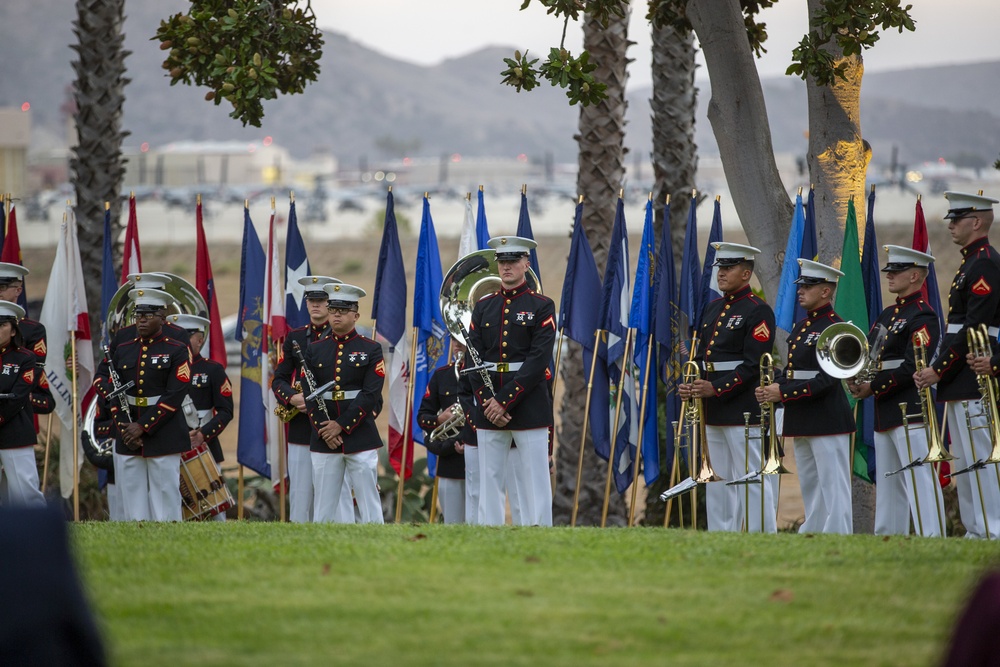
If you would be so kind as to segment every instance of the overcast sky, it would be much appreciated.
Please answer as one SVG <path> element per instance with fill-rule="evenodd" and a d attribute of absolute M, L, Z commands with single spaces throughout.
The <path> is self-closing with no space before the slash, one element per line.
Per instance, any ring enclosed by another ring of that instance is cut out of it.
<path fill-rule="evenodd" d="M 536 1 L 523 11 L 518 11 L 522 0 L 311 0 L 320 27 L 345 34 L 357 42 L 392 57 L 431 66 L 447 58 L 459 57 L 489 45 L 526 49 L 544 58 L 549 46 L 558 45 L 563 23 L 546 12 Z M 1000 59 L 1000 41 L 996 34 L 1000 21 L 1000 0 L 913 0 L 911 14 L 917 22 L 916 33 L 886 33 L 864 57 L 868 72 L 930 65 Z M 783 0 L 760 14 L 768 27 L 767 53 L 758 63 L 763 76 L 781 75 L 789 64 L 791 51 L 807 29 L 806 0 Z M 635 3 L 628 37 L 637 44 L 629 49 L 629 57 L 635 60 L 630 69 L 630 86 L 649 85 L 650 33 L 644 18 L 646 2 Z M 570 23 L 566 45 L 576 54 L 582 47 L 581 27 Z"/>

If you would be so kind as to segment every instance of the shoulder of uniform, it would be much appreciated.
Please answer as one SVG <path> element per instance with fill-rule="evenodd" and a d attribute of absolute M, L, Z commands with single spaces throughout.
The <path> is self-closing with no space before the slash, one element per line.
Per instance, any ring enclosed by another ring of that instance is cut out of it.
<path fill-rule="evenodd" d="M 175 339 L 168 337 L 164 337 L 162 341 L 165 344 L 178 348 L 187 348 L 188 346 L 184 343 Z"/>
<path fill-rule="evenodd" d="M 359 333 L 357 336 L 358 339 L 371 345 L 380 346 L 380 343 L 369 337 L 363 335 Z"/>
<path fill-rule="evenodd" d="M 219 362 L 215 360 L 203 357 L 200 362 L 203 362 L 209 367 L 213 369 L 225 371 L 225 367 Z"/>
<path fill-rule="evenodd" d="M 502 293 L 498 290 L 497 291 L 487 294 L 480 298 L 477 303 L 481 303 L 498 296 Z"/>

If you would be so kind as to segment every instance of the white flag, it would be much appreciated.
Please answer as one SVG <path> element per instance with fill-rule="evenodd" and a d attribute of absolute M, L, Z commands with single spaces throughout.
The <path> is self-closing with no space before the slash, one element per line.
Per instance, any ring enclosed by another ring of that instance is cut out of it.
<path fill-rule="evenodd" d="M 266 353 L 261 357 L 261 381 L 262 395 L 265 409 L 267 456 L 270 467 L 272 483 L 277 484 L 281 482 L 281 468 L 279 461 L 280 431 L 284 425 L 273 412 L 279 403 L 270 388 L 273 373 L 287 329 L 284 308 L 284 291 L 281 285 L 275 227 L 275 212 L 272 208 L 270 219 L 264 289 L 265 293 L 263 334 Z"/>
<path fill-rule="evenodd" d="M 80 406 L 84 394 L 92 384 L 95 367 L 81 260 L 78 243 L 75 215 L 71 207 L 67 207 L 66 220 L 63 224 L 40 318 L 46 329 L 49 354 L 44 368 L 55 402 L 55 411 L 61 422 L 60 488 L 64 498 L 71 497 L 73 489 L 73 456 L 70 444 L 73 439 L 73 385 L 76 384 L 76 412 L 78 424 L 82 424 L 82 411 Z M 70 341 L 74 336 L 76 340 L 77 373 L 73 376 L 70 360 Z M 84 456 L 78 440 L 78 465 L 82 465 Z"/>
<path fill-rule="evenodd" d="M 458 260 L 473 252 L 479 251 L 477 240 L 476 227 L 471 200 L 471 194 L 466 198 L 465 211 L 465 215 L 460 238 L 458 254 Z"/>

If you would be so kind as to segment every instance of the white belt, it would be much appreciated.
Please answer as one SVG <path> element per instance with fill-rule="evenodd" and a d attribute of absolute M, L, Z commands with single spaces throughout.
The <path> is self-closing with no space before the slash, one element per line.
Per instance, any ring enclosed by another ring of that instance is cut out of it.
<path fill-rule="evenodd" d="M 946 334 L 952 334 L 959 333 L 966 325 L 964 324 L 948 324 L 946 327 Z M 991 337 L 996 338 L 1000 332 L 1000 327 L 994 326 L 988 328 L 988 332 Z"/>
<path fill-rule="evenodd" d="M 702 368 L 708 372 L 716 372 L 736 370 L 743 362 L 742 360 L 737 360 L 735 361 L 711 362 L 702 362 Z"/>
<path fill-rule="evenodd" d="M 881 370 L 893 370 L 898 368 L 902 366 L 905 361 L 902 359 L 896 359 L 894 360 L 889 360 L 881 362 Z"/>
<path fill-rule="evenodd" d="M 161 396 L 135 397 L 130 395 L 126 395 L 127 401 L 130 406 L 143 407 L 147 407 L 150 405 L 154 405 L 160 400 Z"/>
<path fill-rule="evenodd" d="M 211 417 L 215 414 L 213 409 L 206 409 L 204 410 L 198 410 L 197 413 L 199 420 L 203 420 Z"/>
<path fill-rule="evenodd" d="M 506 372 L 513 372 L 519 370 L 522 366 L 524 362 L 501 362 L 499 363 L 490 363 L 490 370 L 501 373 Z"/>
<path fill-rule="evenodd" d="M 814 370 L 793 370 L 791 369 L 786 371 L 786 377 L 789 379 L 803 380 L 814 379 L 819 375 L 820 371 Z"/>
<path fill-rule="evenodd" d="M 353 390 L 349 391 L 343 391 L 325 392 L 320 396 L 325 400 L 331 401 L 350 400 L 355 398 L 360 394 L 360 390 Z"/>

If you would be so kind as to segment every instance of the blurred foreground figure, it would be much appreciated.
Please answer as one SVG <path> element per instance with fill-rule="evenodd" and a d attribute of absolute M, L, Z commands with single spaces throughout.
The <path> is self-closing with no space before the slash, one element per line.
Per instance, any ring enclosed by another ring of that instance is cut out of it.
<path fill-rule="evenodd" d="M 965 610 L 958 620 L 952 635 L 950 647 L 943 663 L 944 667 L 990 667 L 998 664 L 1000 660 L 1000 572 L 994 572 L 985 576 L 973 593 Z"/>

